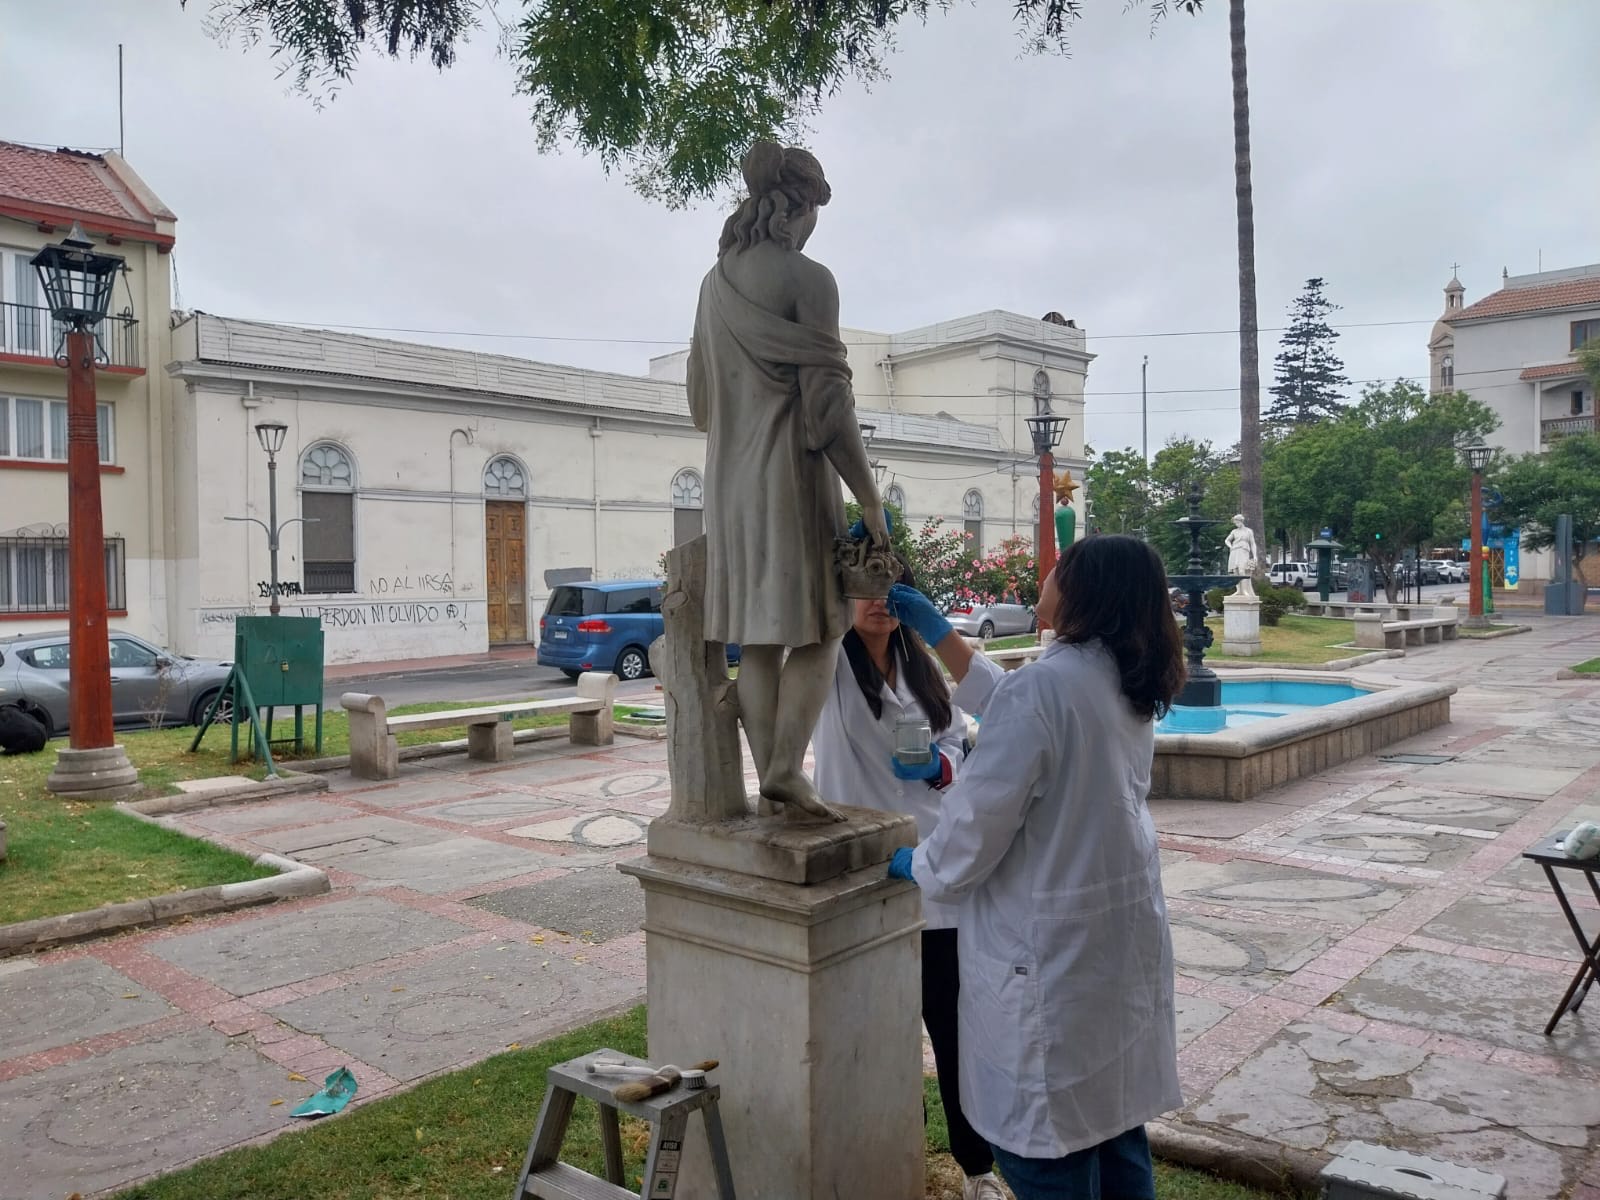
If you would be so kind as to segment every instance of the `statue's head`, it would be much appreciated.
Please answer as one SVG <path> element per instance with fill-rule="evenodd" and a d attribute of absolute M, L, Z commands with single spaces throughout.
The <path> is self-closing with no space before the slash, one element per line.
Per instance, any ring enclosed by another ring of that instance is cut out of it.
<path fill-rule="evenodd" d="M 719 256 L 732 249 L 743 250 L 760 241 L 769 240 L 787 249 L 801 249 L 815 226 L 817 210 L 831 200 L 831 191 L 819 162 L 812 154 L 800 148 L 785 148 L 771 141 L 758 141 L 751 148 L 740 163 L 748 194 L 725 223 L 719 243 Z"/>
<path fill-rule="evenodd" d="M 1231 519 L 1232 523 L 1235 528 L 1242 528 L 1246 522 L 1244 515 L 1236 513 Z"/>

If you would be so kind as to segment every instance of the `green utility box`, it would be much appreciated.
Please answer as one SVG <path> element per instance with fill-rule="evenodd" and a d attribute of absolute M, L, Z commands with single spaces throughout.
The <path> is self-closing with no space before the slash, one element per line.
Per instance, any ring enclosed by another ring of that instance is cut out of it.
<path fill-rule="evenodd" d="M 244 725 L 258 755 L 266 762 L 270 775 L 277 775 L 270 752 L 272 744 L 293 744 L 297 754 L 304 749 L 304 707 L 315 706 L 315 749 L 319 754 L 322 749 L 324 636 L 318 617 L 242 616 L 235 618 L 235 652 L 231 673 L 217 700 L 199 728 L 190 750 L 197 749 L 208 727 L 219 718 L 231 723 L 232 761 L 238 761 L 239 728 Z M 273 742 L 272 729 L 274 709 L 293 707 L 295 714 L 294 736 Z"/>

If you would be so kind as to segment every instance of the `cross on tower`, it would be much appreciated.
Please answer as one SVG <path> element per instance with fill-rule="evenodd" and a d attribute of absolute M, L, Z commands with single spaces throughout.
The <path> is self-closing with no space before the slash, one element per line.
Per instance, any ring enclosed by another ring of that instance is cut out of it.
<path fill-rule="evenodd" d="M 1458 275 L 1460 263 L 1452 263 L 1452 276 L 1454 277 Z"/>

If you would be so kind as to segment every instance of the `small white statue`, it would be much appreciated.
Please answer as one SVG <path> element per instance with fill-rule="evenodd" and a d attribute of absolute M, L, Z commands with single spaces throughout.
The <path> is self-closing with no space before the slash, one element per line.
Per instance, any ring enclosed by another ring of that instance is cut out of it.
<path fill-rule="evenodd" d="M 1253 572 L 1256 564 L 1257 550 L 1255 536 L 1242 514 L 1235 514 L 1232 519 L 1233 528 L 1223 542 L 1228 549 L 1227 574 L 1243 576 L 1233 594 L 1246 599 L 1256 599 L 1253 584 Z"/>

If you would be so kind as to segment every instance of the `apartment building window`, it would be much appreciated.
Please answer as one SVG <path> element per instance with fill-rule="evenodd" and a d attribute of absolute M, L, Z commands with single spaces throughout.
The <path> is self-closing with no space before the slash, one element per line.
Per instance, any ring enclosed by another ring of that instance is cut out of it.
<path fill-rule="evenodd" d="M 1571 322 L 1570 329 L 1570 351 L 1576 351 L 1592 340 L 1600 340 L 1600 319 L 1587 319 Z"/>
<path fill-rule="evenodd" d="M 67 456 L 67 403 L 63 401 L 0 395 L 0 458 L 65 463 Z M 109 465 L 115 461 L 114 426 L 114 405 L 106 403 L 97 405 L 99 462 Z"/>
<path fill-rule="evenodd" d="M 671 482 L 671 498 L 673 513 L 674 545 L 680 545 L 701 535 L 704 531 L 704 490 L 703 479 L 697 471 L 686 467 L 677 473 Z"/>
<path fill-rule="evenodd" d="M 343 448 L 327 442 L 310 447 L 301 459 L 301 501 L 304 592 L 320 595 L 356 592 L 354 503 L 355 493 L 353 460 Z"/>
<path fill-rule="evenodd" d="M 1585 392 L 1581 389 L 1573 389 L 1570 394 L 1570 415 L 1579 416 L 1585 414 Z"/>
<path fill-rule="evenodd" d="M 37 273 L 31 262 L 34 251 L 0 247 L 0 353 L 43 357 L 53 352 L 52 339 L 58 331 L 43 306 Z"/>
<path fill-rule="evenodd" d="M 0 535 L 0 614 L 65 614 L 69 608 L 68 541 L 64 536 Z M 122 538 L 107 538 L 104 542 L 107 584 L 108 609 L 113 612 L 126 612 L 126 593 L 125 544 Z"/>

